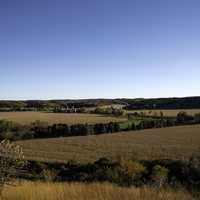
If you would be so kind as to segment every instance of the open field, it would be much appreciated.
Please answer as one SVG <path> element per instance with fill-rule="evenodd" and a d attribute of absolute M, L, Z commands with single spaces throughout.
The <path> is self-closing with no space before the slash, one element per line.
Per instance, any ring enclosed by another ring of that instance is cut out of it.
<path fill-rule="evenodd" d="M 104 123 L 122 121 L 127 120 L 124 118 L 119 118 L 94 114 L 90 114 L 70 113 L 54 113 L 36 112 L 0 112 L 0 120 L 2 119 L 6 119 L 11 121 L 23 124 L 28 124 L 37 120 L 44 121 L 42 122 L 47 122 L 50 124 L 59 123 L 63 123 L 71 125 L 71 124 L 86 123 L 90 124 L 99 123 Z"/>
<path fill-rule="evenodd" d="M 125 158 L 138 157 L 138 159 L 163 159 L 167 158 L 172 159 L 182 159 L 190 157 L 195 153 L 200 153 L 200 125 L 195 125 L 193 126 L 183 126 L 158 129 L 153 129 L 138 131 L 123 132 L 114 134 L 108 134 L 92 136 L 73 137 L 67 138 L 43 139 L 22 141 L 16 142 L 23 146 L 25 157 L 28 159 L 47 161 L 67 162 L 69 160 L 75 160 L 83 163 L 92 162 L 101 157 L 116 158 L 122 156 Z"/>
<path fill-rule="evenodd" d="M 140 188 L 121 188 L 107 183 L 99 184 L 96 183 L 92 184 L 74 183 L 70 184 L 64 183 L 52 183 L 30 182 L 25 182 L 20 185 L 16 187 L 11 187 L 9 186 L 4 189 L 3 194 L 3 200 L 131 200 L 150 200 L 148 199 L 157 200 L 193 200 L 192 196 L 188 193 L 184 191 L 177 191 L 170 189 L 155 189 L 146 187 Z"/>
<path fill-rule="evenodd" d="M 164 116 L 171 117 L 178 116 L 176 115 L 180 112 L 185 112 L 189 114 L 190 115 L 196 115 L 194 114 L 200 113 L 200 109 L 178 109 L 176 110 L 135 110 L 127 111 L 127 113 L 132 113 L 136 112 L 140 113 L 142 112 L 146 114 L 148 116 L 150 116 L 155 115 L 160 116 L 160 112 L 163 112 Z"/>

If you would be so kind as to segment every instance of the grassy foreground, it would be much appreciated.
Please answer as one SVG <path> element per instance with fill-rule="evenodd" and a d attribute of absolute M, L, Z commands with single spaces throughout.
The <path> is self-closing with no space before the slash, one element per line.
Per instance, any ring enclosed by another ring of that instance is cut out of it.
<path fill-rule="evenodd" d="M 151 188 L 146 187 L 142 188 L 121 188 L 107 183 L 101 184 L 95 183 L 97 184 L 88 184 L 74 183 L 70 184 L 66 183 L 52 183 L 30 182 L 25 182 L 20 185 L 16 187 L 7 186 L 3 192 L 3 196 L 2 200 L 123 200 L 147 200 L 151 199 L 156 200 L 193 200 L 192 196 L 186 192 L 180 191 L 174 191 L 169 189 L 165 189 L 158 190 Z"/>

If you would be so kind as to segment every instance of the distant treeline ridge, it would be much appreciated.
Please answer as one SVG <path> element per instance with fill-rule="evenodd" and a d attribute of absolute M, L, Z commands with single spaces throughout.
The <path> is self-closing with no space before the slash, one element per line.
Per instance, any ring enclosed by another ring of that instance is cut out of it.
<path fill-rule="evenodd" d="M 59 108 L 69 108 L 73 107 L 77 108 L 88 107 L 94 107 L 106 105 L 116 104 L 120 104 L 124 105 L 126 109 L 196 109 L 200 108 L 200 97 L 185 97 L 183 98 L 166 98 L 136 99 L 128 99 L 124 98 L 120 99 L 94 99 L 72 100 L 40 100 L 18 101 L 6 101 L 1 100 L 0 103 L 0 111 L 13 111 L 34 110 L 53 110 Z"/>

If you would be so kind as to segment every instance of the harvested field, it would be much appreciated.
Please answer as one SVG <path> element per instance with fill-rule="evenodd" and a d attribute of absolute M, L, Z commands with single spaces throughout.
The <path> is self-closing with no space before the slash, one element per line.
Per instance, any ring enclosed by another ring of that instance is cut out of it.
<path fill-rule="evenodd" d="M 44 139 L 22 141 L 16 142 L 23 147 L 26 159 L 46 161 L 66 162 L 70 160 L 75 160 L 83 163 L 92 162 L 101 157 L 110 157 L 115 159 L 121 156 L 125 158 L 137 157 L 139 159 L 186 159 L 196 153 L 200 153 L 200 125 L 196 125 L 192 126 L 183 126 L 158 129 L 153 129 L 138 131 L 123 132 L 119 133 L 106 135 L 87 136 L 66 138 Z"/>
<path fill-rule="evenodd" d="M 135 110 L 127 111 L 127 113 L 132 113 L 136 112 L 141 113 L 142 111 L 145 115 L 150 116 L 156 116 L 154 115 L 160 116 L 160 112 L 163 112 L 164 116 L 171 117 L 178 116 L 176 115 L 180 112 L 185 112 L 190 115 L 194 115 L 198 113 L 200 113 L 200 109 L 179 109 L 175 110 Z"/>
<path fill-rule="evenodd" d="M 86 123 L 92 124 L 97 123 L 104 123 L 120 121 L 124 121 L 127 119 L 123 118 L 119 118 L 94 114 L 90 114 L 70 113 L 55 113 L 35 112 L 0 112 L 0 120 L 2 119 L 6 119 L 11 121 L 23 124 L 29 124 L 34 121 L 39 120 L 44 122 L 48 122 L 50 124 L 59 123 L 63 123 L 71 125 L 71 124 Z"/>

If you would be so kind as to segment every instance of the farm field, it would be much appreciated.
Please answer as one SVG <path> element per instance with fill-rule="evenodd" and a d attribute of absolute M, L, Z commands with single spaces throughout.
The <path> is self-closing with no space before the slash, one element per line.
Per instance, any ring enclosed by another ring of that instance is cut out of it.
<path fill-rule="evenodd" d="M 37 120 L 39 120 L 43 122 L 47 122 L 50 124 L 59 123 L 63 123 L 71 125 L 71 124 L 86 123 L 90 124 L 99 123 L 107 123 L 112 121 L 113 122 L 124 121 L 127 119 L 123 118 L 119 118 L 115 117 L 105 116 L 95 114 L 91 114 L 71 113 L 54 113 L 36 112 L 0 112 L 0 120 L 3 119 L 7 119 L 7 120 L 23 124 L 29 124 Z"/>
<path fill-rule="evenodd" d="M 22 141 L 18 141 L 17 144 L 19 144 L 23 147 L 25 156 L 27 159 L 43 161 L 62 162 L 66 162 L 70 160 L 74 160 L 83 163 L 92 162 L 101 157 L 106 157 L 115 159 L 120 157 L 129 158 L 137 157 L 139 159 L 186 159 L 190 157 L 194 154 L 200 152 L 200 125 L 196 125 L 192 126 L 182 126 L 158 129 L 153 129 L 137 131 L 123 132 L 113 134 L 89 136 L 47 139 L 42 139 Z"/>
<path fill-rule="evenodd" d="M 127 188 L 123 188 L 119 187 L 106 183 L 99 184 L 99 183 L 88 184 L 80 183 L 73 183 L 69 184 L 65 183 L 53 183 L 31 182 L 25 182 L 15 187 L 7 186 L 3 191 L 3 198 L 1 199 L 8 200 L 106 200 L 131 200 L 129 199 L 136 200 L 149 200 L 149 197 L 154 200 L 175 200 L 179 199 L 184 200 L 193 200 L 192 195 L 185 191 L 177 191 L 170 189 L 157 189 L 148 187 L 134 188 L 136 187 Z"/>
<path fill-rule="evenodd" d="M 141 113 L 142 111 L 145 115 L 149 116 L 156 115 L 160 116 L 160 112 L 163 112 L 164 116 L 170 117 L 174 117 L 178 115 L 177 114 L 180 112 L 185 112 L 190 115 L 194 115 L 198 113 L 200 113 L 200 109 L 179 109 L 175 110 L 135 110 L 127 111 L 127 113 L 132 113 L 136 112 Z"/>

